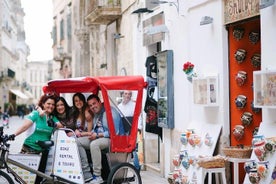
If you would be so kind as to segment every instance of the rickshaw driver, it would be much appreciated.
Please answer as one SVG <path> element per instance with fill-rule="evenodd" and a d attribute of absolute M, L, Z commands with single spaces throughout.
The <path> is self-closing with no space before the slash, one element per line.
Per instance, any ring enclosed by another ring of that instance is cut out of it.
<path fill-rule="evenodd" d="M 109 131 L 106 114 L 104 106 L 100 99 L 97 95 L 93 94 L 87 98 L 87 103 L 90 110 L 94 113 L 93 124 L 93 128 L 90 136 L 85 137 L 81 137 L 77 139 L 77 143 L 80 149 L 89 149 L 91 154 L 92 161 L 93 167 L 93 175 L 92 180 L 88 183 L 93 184 L 99 184 L 104 182 L 101 176 L 102 163 L 101 150 L 108 149 L 110 145 L 110 140 Z M 112 116 L 114 123 L 116 134 L 120 135 L 124 135 L 124 130 L 120 114 L 114 107 L 111 107 Z M 80 151 L 80 153 L 85 153 L 84 151 Z"/>

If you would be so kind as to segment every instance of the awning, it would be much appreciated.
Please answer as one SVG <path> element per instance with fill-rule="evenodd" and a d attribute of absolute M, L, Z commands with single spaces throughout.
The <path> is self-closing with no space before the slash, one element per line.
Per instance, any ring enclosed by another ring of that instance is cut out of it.
<path fill-rule="evenodd" d="M 30 92 L 25 90 L 24 92 L 28 97 L 29 98 L 31 99 L 34 98 L 33 94 Z"/>
<path fill-rule="evenodd" d="M 28 99 L 29 97 L 19 90 L 17 89 L 10 89 L 11 92 L 17 96 L 23 99 Z"/>

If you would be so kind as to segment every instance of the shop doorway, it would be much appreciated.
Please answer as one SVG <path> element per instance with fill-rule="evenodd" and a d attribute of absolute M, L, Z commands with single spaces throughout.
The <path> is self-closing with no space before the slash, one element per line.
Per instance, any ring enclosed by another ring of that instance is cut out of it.
<path fill-rule="evenodd" d="M 256 58 L 257 57 L 261 58 L 261 41 L 260 18 L 256 17 L 249 20 L 244 21 L 233 24 L 228 26 L 229 52 L 229 82 L 230 118 L 230 142 L 231 146 L 244 145 L 251 145 L 253 134 L 257 131 L 261 121 L 262 121 L 262 113 L 261 109 L 254 108 L 253 93 L 253 71 L 260 70 L 261 66 L 261 61 L 260 64 Z M 239 170 L 241 172 L 239 176 L 239 183 L 242 183 L 244 178 L 245 174 L 242 164 L 241 163 Z M 244 130 L 244 134 L 240 136 L 234 133 L 234 128 L 240 128 Z M 252 117 L 252 121 L 246 121 L 246 118 L 242 118 L 247 115 Z"/>

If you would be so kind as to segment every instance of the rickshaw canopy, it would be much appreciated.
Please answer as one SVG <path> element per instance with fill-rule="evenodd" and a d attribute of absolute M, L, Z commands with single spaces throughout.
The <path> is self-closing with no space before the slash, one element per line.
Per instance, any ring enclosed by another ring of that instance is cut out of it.
<path fill-rule="evenodd" d="M 136 140 L 138 125 L 138 120 L 141 112 L 142 106 L 143 89 L 145 88 L 147 84 L 142 76 L 104 76 L 102 77 L 86 77 L 72 78 L 52 80 L 47 83 L 43 88 L 43 93 L 54 93 L 58 95 L 62 93 L 78 93 L 76 92 L 85 93 L 91 92 L 89 93 L 97 94 L 101 90 L 102 95 L 108 123 L 110 134 L 111 144 L 110 146 L 111 152 L 132 152 L 135 148 L 136 144 Z M 111 109 L 108 92 L 110 90 L 133 90 L 137 91 L 136 105 L 135 108 L 131 127 L 132 127 L 129 135 L 116 135 L 112 116 Z"/>
<path fill-rule="evenodd" d="M 83 77 L 75 78 L 61 79 L 53 80 L 49 81 L 47 85 L 43 87 L 43 92 L 46 93 L 54 92 L 58 94 L 61 93 L 65 93 L 88 92 L 92 92 L 93 94 L 97 94 L 100 89 L 103 90 L 103 89 L 114 90 L 137 90 L 142 89 L 146 86 L 146 82 L 145 82 L 143 77 L 141 76 L 104 76 L 102 77 Z"/>

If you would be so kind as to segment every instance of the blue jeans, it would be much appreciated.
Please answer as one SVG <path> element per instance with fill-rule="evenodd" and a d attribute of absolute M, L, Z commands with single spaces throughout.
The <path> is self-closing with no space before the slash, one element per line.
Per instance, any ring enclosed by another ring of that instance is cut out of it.
<path fill-rule="evenodd" d="M 140 170 L 140 165 L 138 155 L 137 153 L 138 149 L 138 144 L 136 144 L 136 148 L 133 152 L 132 155 L 133 153 L 133 163 L 135 167 L 139 172 Z"/>

